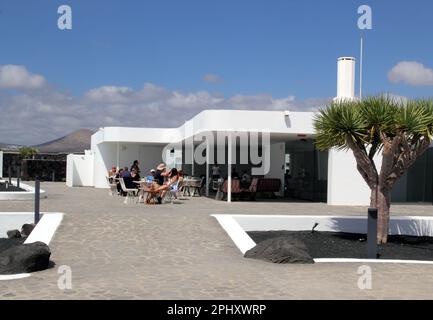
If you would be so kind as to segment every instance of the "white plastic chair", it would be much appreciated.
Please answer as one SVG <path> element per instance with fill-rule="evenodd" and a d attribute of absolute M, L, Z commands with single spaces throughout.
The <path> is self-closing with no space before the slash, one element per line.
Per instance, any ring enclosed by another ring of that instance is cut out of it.
<path fill-rule="evenodd" d="M 110 188 L 109 193 L 109 195 L 113 196 L 118 195 L 117 184 L 117 182 L 116 184 L 114 178 L 111 178 L 115 182 L 110 182 L 110 178 L 108 177 L 106 177 L 107 181 L 108 184 Z"/>
<path fill-rule="evenodd" d="M 134 203 L 136 195 L 137 189 L 133 188 L 126 188 L 126 186 L 123 178 L 120 178 L 119 180 L 120 182 L 122 191 L 126 193 L 127 195 L 124 201 L 125 204 L 130 203 L 132 199 L 133 204 Z"/>
<path fill-rule="evenodd" d="M 171 202 L 173 205 L 174 199 L 175 201 L 178 197 L 179 193 L 179 181 L 178 181 L 170 187 L 170 188 L 167 192 L 164 198 L 165 202 Z"/>

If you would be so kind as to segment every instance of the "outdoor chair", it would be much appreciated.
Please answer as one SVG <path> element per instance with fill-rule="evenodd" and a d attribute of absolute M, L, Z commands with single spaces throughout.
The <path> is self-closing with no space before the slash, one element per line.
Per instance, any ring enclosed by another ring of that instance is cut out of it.
<path fill-rule="evenodd" d="M 201 193 L 200 189 L 202 188 L 202 179 L 192 177 L 194 178 L 185 178 L 183 181 L 181 189 L 182 191 L 182 196 L 186 196 L 187 193 L 189 197 L 193 197 L 197 194 L 201 197 Z"/>
<path fill-rule="evenodd" d="M 117 188 L 117 184 L 114 178 L 106 177 L 107 181 L 108 184 L 110 188 L 109 191 L 109 195 L 114 196 L 119 194 Z"/>
<path fill-rule="evenodd" d="M 201 190 L 203 186 L 203 179 L 199 178 L 193 178 L 192 182 L 190 186 L 191 191 L 192 189 L 191 197 L 194 197 L 197 193 L 199 197 L 200 195 L 201 197 Z"/>
<path fill-rule="evenodd" d="M 240 197 L 240 195 L 243 191 L 240 186 L 240 180 L 235 178 L 233 178 L 231 182 L 231 192 L 232 196 L 236 196 Z M 225 180 L 222 188 L 224 196 L 223 197 L 221 200 L 222 200 L 227 196 L 228 190 L 228 180 Z"/>
<path fill-rule="evenodd" d="M 125 184 L 124 178 L 120 178 L 119 180 L 121 185 L 121 188 L 124 193 L 126 193 L 126 197 L 124 201 L 125 204 L 132 202 L 130 201 L 134 202 L 136 195 L 136 194 L 138 190 L 135 188 L 127 188 Z"/>
<path fill-rule="evenodd" d="M 164 198 L 165 203 L 166 202 L 171 202 L 173 205 L 174 200 L 178 199 L 179 193 L 180 193 L 179 188 L 179 182 L 173 184 L 167 192 Z"/>
<path fill-rule="evenodd" d="M 211 184 L 211 189 L 216 192 L 217 192 L 220 186 L 219 179 L 212 179 Z"/>
<path fill-rule="evenodd" d="M 137 194 L 138 198 L 137 199 L 137 203 L 140 203 L 142 200 L 144 203 L 146 198 L 147 200 L 149 193 L 146 189 L 151 187 L 154 181 L 154 177 L 152 176 L 147 176 L 146 179 L 141 181 L 139 190 Z"/>

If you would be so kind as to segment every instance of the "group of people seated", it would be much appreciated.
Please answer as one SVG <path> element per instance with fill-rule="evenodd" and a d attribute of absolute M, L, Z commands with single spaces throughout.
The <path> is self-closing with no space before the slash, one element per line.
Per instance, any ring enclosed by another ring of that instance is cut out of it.
<path fill-rule="evenodd" d="M 141 177 L 140 176 L 140 172 L 138 160 L 135 160 L 132 165 L 130 169 L 128 167 L 120 168 L 119 169 L 114 165 L 108 173 L 108 178 L 110 183 L 117 183 L 117 189 L 118 193 L 124 195 L 124 192 L 122 191 L 121 184 L 119 179 L 122 178 L 124 179 L 125 185 L 128 188 L 133 188 L 137 187 L 134 181 L 140 181 Z"/>
<path fill-rule="evenodd" d="M 125 196 L 126 192 L 121 188 L 120 178 L 122 178 L 126 188 L 131 189 L 136 189 L 153 195 L 156 199 L 158 203 L 162 203 L 162 200 L 169 190 L 170 191 L 176 185 L 183 180 L 184 175 L 182 171 L 175 168 L 169 169 L 167 168 L 165 163 L 160 163 L 156 168 L 149 171 L 149 174 L 142 179 L 138 160 L 135 160 L 130 168 L 126 167 L 118 169 L 114 165 L 108 173 L 108 178 L 111 183 L 116 183 L 118 193 Z M 241 174 L 238 173 L 234 165 L 231 173 L 232 179 L 239 179 L 240 187 L 247 190 L 251 185 L 252 179 L 251 175 L 246 170 L 242 170 Z M 216 180 L 221 181 L 221 186 L 225 179 L 221 175 L 221 170 L 218 164 L 216 162 L 212 168 L 212 180 Z"/>
<path fill-rule="evenodd" d="M 114 165 L 108 174 L 110 182 L 114 183 L 114 180 L 117 184 L 117 189 L 120 194 L 124 193 L 121 186 L 120 178 L 123 178 L 126 188 L 133 188 L 140 189 L 145 192 L 147 192 L 155 196 L 158 203 L 161 204 L 164 197 L 170 189 L 180 182 L 183 178 L 182 170 L 177 170 L 176 168 L 168 169 L 164 163 L 159 164 L 156 169 L 151 169 L 149 174 L 145 179 L 145 183 L 134 183 L 134 181 L 138 182 L 142 182 L 140 174 L 139 162 L 135 159 L 129 171 L 127 167 L 118 170 Z"/>
<path fill-rule="evenodd" d="M 232 169 L 231 175 L 232 179 L 238 179 L 240 180 L 240 184 L 242 188 L 247 188 L 250 186 L 252 179 L 250 174 L 248 174 L 247 170 L 242 170 L 241 175 L 238 173 L 235 166 L 233 166 Z M 217 162 L 212 167 L 212 179 L 215 180 L 219 180 L 221 177 L 221 170 Z"/>

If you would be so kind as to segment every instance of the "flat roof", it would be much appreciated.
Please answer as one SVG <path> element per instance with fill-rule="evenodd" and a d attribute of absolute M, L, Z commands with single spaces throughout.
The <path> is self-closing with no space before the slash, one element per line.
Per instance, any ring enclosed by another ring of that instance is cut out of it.
<path fill-rule="evenodd" d="M 103 127 L 92 136 L 92 145 L 104 142 L 125 142 L 155 144 L 165 144 L 183 141 L 189 137 L 208 132 L 268 132 L 273 136 L 295 136 L 299 134 L 309 136 L 313 136 L 315 132 L 313 126 L 314 112 L 272 111 L 239 110 L 204 110 L 178 128 L 154 128 L 120 127 Z"/>

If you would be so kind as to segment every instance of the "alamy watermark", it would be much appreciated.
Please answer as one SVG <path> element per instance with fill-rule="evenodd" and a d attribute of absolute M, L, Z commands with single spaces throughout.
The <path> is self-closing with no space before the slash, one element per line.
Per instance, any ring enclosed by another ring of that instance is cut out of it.
<path fill-rule="evenodd" d="M 370 30 L 373 28 L 372 15 L 372 10 L 370 6 L 368 5 L 360 5 L 358 9 L 358 14 L 360 14 L 360 16 L 358 19 L 358 28 L 361 30 Z"/>
<path fill-rule="evenodd" d="M 357 282 L 358 288 L 361 290 L 371 290 L 372 288 L 372 270 L 370 266 L 366 265 L 361 265 L 357 270 L 357 274 L 360 275 Z"/>
<path fill-rule="evenodd" d="M 61 5 L 60 7 L 59 5 L 57 12 L 60 16 L 57 21 L 57 25 L 60 30 L 71 30 L 72 28 L 72 8 L 68 5 Z"/>
<path fill-rule="evenodd" d="M 170 143 L 163 149 L 162 156 L 164 162 L 169 163 L 173 160 L 169 158 L 175 156 L 180 163 L 187 164 L 207 164 L 211 165 L 216 163 L 221 164 L 241 164 L 252 165 L 251 175 L 266 175 L 270 170 L 270 156 L 271 150 L 270 135 L 270 131 L 260 130 L 247 130 L 229 131 L 225 132 L 200 129 L 200 133 L 195 133 L 193 125 L 188 121 L 183 127 L 183 135 L 185 140 L 175 143 Z"/>
<path fill-rule="evenodd" d="M 61 275 L 58 279 L 57 284 L 59 289 L 62 290 L 72 290 L 72 270 L 70 266 L 66 265 L 62 265 L 58 267 L 57 273 Z"/>

